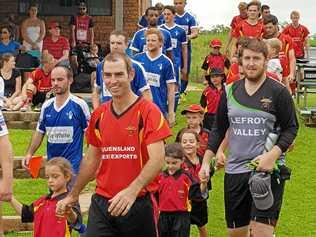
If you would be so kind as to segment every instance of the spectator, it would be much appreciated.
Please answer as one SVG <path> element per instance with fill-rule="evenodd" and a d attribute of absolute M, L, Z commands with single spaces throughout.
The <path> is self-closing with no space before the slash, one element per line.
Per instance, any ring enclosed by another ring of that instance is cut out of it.
<path fill-rule="evenodd" d="M 16 105 L 18 102 L 18 96 L 20 95 L 21 91 L 22 84 L 21 77 L 19 70 L 15 69 L 15 59 L 13 55 L 8 53 L 1 55 L 0 66 L 0 80 L 3 80 L 4 84 L 4 100 L 3 109 L 8 110 L 17 110 Z"/>
<path fill-rule="evenodd" d="M 11 31 L 9 26 L 5 26 L 1 28 L 1 33 L 0 52 L 0 56 L 5 53 L 10 53 L 14 55 L 15 56 L 20 52 L 18 51 L 24 49 L 24 48 L 21 44 L 16 41 L 12 39 Z"/>
<path fill-rule="evenodd" d="M 6 17 L 6 18 L 3 23 L 9 27 L 11 34 L 12 39 L 18 42 L 19 42 L 20 36 L 20 28 L 18 23 L 17 22 L 17 15 L 12 13 Z"/>
<path fill-rule="evenodd" d="M 271 79 L 275 79 L 278 81 L 282 82 L 282 72 L 283 70 L 280 62 L 279 55 L 280 52 L 282 48 L 282 43 L 279 39 L 275 38 L 272 38 L 264 41 L 266 42 L 268 49 L 268 58 L 269 60 L 267 66 L 267 74 L 269 73 L 268 77 L 269 76 L 273 78 Z"/>
<path fill-rule="evenodd" d="M 50 54 L 43 54 L 41 61 L 41 67 L 34 70 L 23 86 L 22 91 L 22 96 L 21 100 L 22 105 L 21 110 L 23 112 L 30 110 L 30 105 L 33 105 L 35 111 L 40 111 L 41 108 L 46 99 L 50 98 L 53 94 L 52 90 L 51 75 L 51 71 L 55 65 L 55 61 L 54 57 Z"/>
<path fill-rule="evenodd" d="M 22 22 L 21 29 L 21 33 L 23 40 L 23 44 L 27 52 L 28 53 L 35 57 L 40 58 L 41 52 L 42 52 L 43 40 L 46 34 L 45 25 L 44 21 L 40 19 L 37 17 L 38 11 L 38 6 L 35 4 L 31 4 L 28 10 L 29 17 Z"/>
<path fill-rule="evenodd" d="M 79 4 L 78 9 L 78 14 L 75 16 L 71 16 L 70 22 L 71 38 L 70 36 L 71 48 L 71 64 L 73 68 L 75 74 L 77 73 L 78 69 L 78 53 L 88 46 L 92 47 L 94 43 L 94 25 L 92 17 L 88 15 L 86 3 L 81 1 Z"/>
<path fill-rule="evenodd" d="M 261 15 L 263 20 L 267 15 L 271 14 L 270 9 L 271 8 L 267 5 L 262 5 L 261 8 Z"/>
<path fill-rule="evenodd" d="M 64 63 L 68 63 L 69 65 L 69 51 L 70 49 L 68 39 L 60 35 L 61 25 L 57 22 L 54 21 L 49 23 L 49 30 L 50 36 L 46 36 L 43 43 L 43 54 L 48 53 L 52 55 L 56 60 L 56 64 L 57 63 L 64 61 Z"/>

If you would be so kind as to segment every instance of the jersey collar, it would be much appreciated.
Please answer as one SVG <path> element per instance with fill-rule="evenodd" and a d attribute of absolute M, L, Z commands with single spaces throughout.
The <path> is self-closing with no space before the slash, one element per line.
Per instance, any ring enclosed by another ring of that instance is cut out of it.
<path fill-rule="evenodd" d="M 152 62 L 156 60 L 160 57 L 161 57 L 162 53 L 161 50 L 157 57 L 154 58 L 150 57 L 149 53 L 147 52 L 149 51 L 146 51 L 146 55 L 151 62 L 152 60 Z"/>
<path fill-rule="evenodd" d="M 58 112 L 59 112 L 67 105 L 69 101 L 72 96 L 71 92 L 68 97 L 64 103 L 63 105 L 58 108 L 56 104 L 56 96 L 54 99 L 54 109 Z"/>

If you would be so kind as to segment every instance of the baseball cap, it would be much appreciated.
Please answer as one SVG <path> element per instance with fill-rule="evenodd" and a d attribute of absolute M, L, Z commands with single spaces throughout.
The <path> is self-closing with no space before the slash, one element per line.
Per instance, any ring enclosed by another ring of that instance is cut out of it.
<path fill-rule="evenodd" d="M 49 26 L 49 29 L 56 28 L 61 28 L 60 24 L 58 23 L 60 22 L 53 21 L 51 22 L 50 22 L 48 26 Z"/>
<path fill-rule="evenodd" d="M 202 106 L 198 104 L 192 104 L 190 105 L 180 113 L 183 115 L 184 115 L 188 112 L 195 113 L 199 113 L 204 114 L 204 110 Z"/>
<path fill-rule="evenodd" d="M 215 47 L 222 47 L 222 44 L 221 40 L 217 39 L 213 39 L 212 41 L 211 39 L 209 46 L 214 48 Z"/>
<path fill-rule="evenodd" d="M 80 8 L 81 7 L 82 8 L 86 8 L 86 3 L 84 2 L 80 2 L 78 6 Z"/>
<path fill-rule="evenodd" d="M 252 196 L 255 205 L 257 209 L 262 210 L 266 210 L 272 207 L 273 203 L 274 203 L 274 199 L 271 187 L 271 174 L 264 172 L 253 172 L 253 173 L 250 178 L 248 183 L 249 185 L 250 192 Z"/>
<path fill-rule="evenodd" d="M 211 68 L 210 75 L 210 76 L 217 75 L 225 75 L 224 71 L 222 69 L 218 68 Z"/>

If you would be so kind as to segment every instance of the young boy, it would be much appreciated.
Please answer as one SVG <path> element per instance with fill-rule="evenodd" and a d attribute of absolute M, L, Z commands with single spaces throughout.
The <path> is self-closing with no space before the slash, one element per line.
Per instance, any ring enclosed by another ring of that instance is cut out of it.
<path fill-rule="evenodd" d="M 208 85 L 204 90 L 201 96 L 200 103 L 201 104 L 203 108 L 207 108 L 207 112 L 205 113 L 203 123 L 203 127 L 209 129 L 207 130 L 212 130 L 214 123 L 217 110 L 223 90 L 223 82 L 225 79 L 225 75 L 221 68 L 212 68 L 210 74 L 210 79 L 208 79 Z"/>
<path fill-rule="evenodd" d="M 218 39 L 214 39 L 210 41 L 209 47 L 212 48 L 212 49 L 209 55 L 206 56 L 203 63 L 201 67 L 204 71 L 205 69 L 205 78 L 207 81 L 210 77 L 210 70 L 213 68 L 218 68 L 224 71 L 226 67 L 226 69 L 229 70 L 230 66 L 230 62 L 228 58 L 220 53 L 220 50 L 222 46 L 222 42 Z"/>
<path fill-rule="evenodd" d="M 275 38 L 272 38 L 265 41 L 267 45 L 268 49 L 268 55 L 269 59 L 267 67 L 267 75 L 280 82 L 282 82 L 282 72 L 283 70 L 280 61 L 279 57 L 279 53 L 282 48 L 282 43 L 279 39 Z"/>
<path fill-rule="evenodd" d="M 203 120 L 204 110 L 200 105 L 196 104 L 191 104 L 185 109 L 180 113 L 185 116 L 187 120 L 187 128 L 193 129 L 199 136 L 199 147 L 197 152 L 200 157 L 203 157 L 207 146 L 209 134 L 209 130 L 203 127 Z M 176 137 L 176 142 L 179 142 L 179 136 L 181 132 L 181 131 L 186 128 L 182 128 L 178 133 Z"/>
<path fill-rule="evenodd" d="M 184 154 L 182 146 L 178 143 L 174 143 L 166 145 L 165 152 L 165 160 L 166 170 L 160 174 L 158 184 L 159 182 L 159 189 L 158 193 L 159 197 L 159 208 L 160 212 L 159 221 L 159 229 L 160 237 L 190 237 L 190 216 L 191 206 L 189 200 L 203 200 L 201 191 L 206 192 L 206 183 L 202 183 L 200 184 L 194 180 L 192 176 L 181 168 L 183 162 Z"/>

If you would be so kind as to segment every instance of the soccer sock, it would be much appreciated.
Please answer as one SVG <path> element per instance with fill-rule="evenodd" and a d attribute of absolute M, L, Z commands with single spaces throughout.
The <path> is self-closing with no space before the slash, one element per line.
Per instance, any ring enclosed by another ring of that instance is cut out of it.
<path fill-rule="evenodd" d="M 179 91 L 176 91 L 175 94 L 175 100 L 174 113 L 175 111 L 176 113 L 177 107 L 179 103 L 180 94 Z"/>
<path fill-rule="evenodd" d="M 184 93 L 187 88 L 188 82 L 187 80 L 181 80 L 181 88 L 180 93 Z"/>

